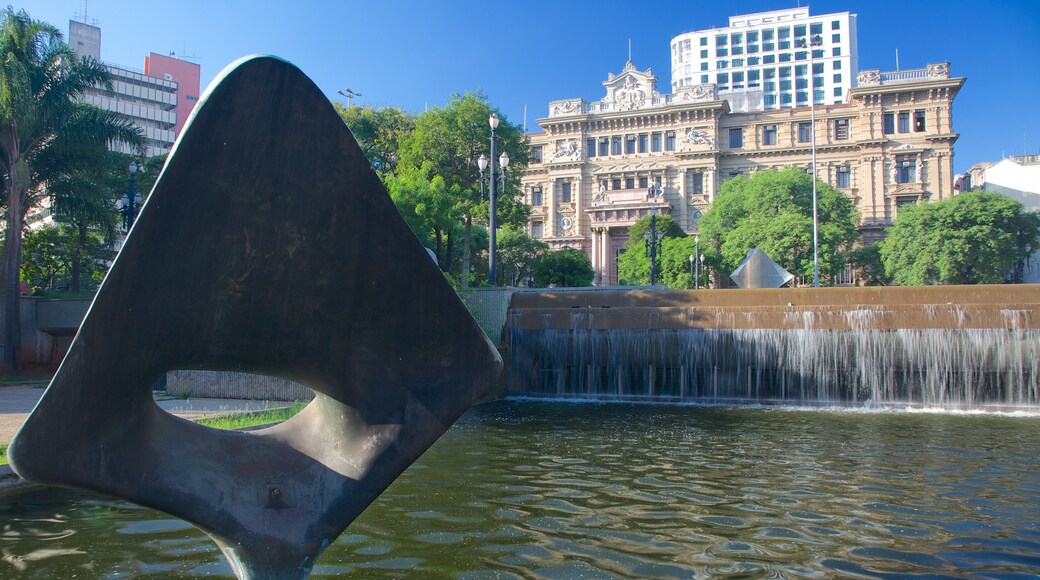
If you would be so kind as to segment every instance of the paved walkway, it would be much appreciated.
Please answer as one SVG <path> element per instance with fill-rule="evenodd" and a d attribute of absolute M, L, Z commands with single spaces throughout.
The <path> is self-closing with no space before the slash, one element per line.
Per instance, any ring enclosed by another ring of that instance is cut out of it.
<path fill-rule="evenodd" d="M 208 416 L 215 416 L 283 407 L 290 404 L 282 401 L 265 401 L 226 399 L 169 399 L 159 398 L 156 403 L 163 409 L 175 415 L 188 419 L 195 419 Z M 35 386 L 0 386 L 0 444 L 9 444 L 44 392 L 45 385 Z"/>

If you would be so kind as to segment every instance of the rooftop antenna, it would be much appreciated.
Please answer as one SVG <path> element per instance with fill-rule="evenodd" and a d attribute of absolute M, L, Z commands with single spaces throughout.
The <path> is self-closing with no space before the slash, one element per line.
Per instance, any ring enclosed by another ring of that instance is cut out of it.
<path fill-rule="evenodd" d="M 632 44 L 631 39 L 628 39 L 628 62 L 632 62 Z"/>
<path fill-rule="evenodd" d="M 187 50 L 185 48 L 179 57 L 175 55 L 177 54 L 173 51 L 170 51 L 169 56 L 180 60 L 185 61 L 191 62 L 195 64 L 198 64 L 199 57 L 195 55 L 191 55 L 187 54 Z"/>
<path fill-rule="evenodd" d="M 359 97 L 364 96 L 360 93 L 352 90 L 349 87 L 342 90 L 338 90 L 337 93 L 343 96 L 347 99 L 347 109 L 349 109 L 352 104 L 352 99 L 355 97 Z"/>
<path fill-rule="evenodd" d="M 900 71 L 899 62 L 899 52 L 897 47 L 895 50 L 895 55 L 896 71 Z"/>
<path fill-rule="evenodd" d="M 74 14 L 72 19 L 78 19 L 79 22 L 93 26 L 98 27 L 98 19 L 94 18 L 93 20 L 89 18 L 89 11 L 88 13 L 89 4 L 88 0 L 84 0 L 83 5 L 83 9 L 82 14 Z"/>
<path fill-rule="evenodd" d="M 527 106 L 525 103 L 524 107 L 523 126 L 523 130 L 525 134 L 527 131 Z"/>

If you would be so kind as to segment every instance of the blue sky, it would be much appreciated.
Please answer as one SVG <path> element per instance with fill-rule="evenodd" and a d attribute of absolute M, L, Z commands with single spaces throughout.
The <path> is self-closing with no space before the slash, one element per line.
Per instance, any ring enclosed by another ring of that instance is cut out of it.
<path fill-rule="evenodd" d="M 537 130 L 536 119 L 547 115 L 547 101 L 564 98 L 601 99 L 607 73 L 622 71 L 631 39 L 633 64 L 657 74 L 659 91 L 670 92 L 670 38 L 687 31 L 726 26 L 729 16 L 798 6 L 798 0 L 665 1 L 513 2 L 370 0 L 272 2 L 268 0 L 179 0 L 175 2 L 118 2 L 110 0 L 36 0 L 13 5 L 68 32 L 68 19 L 84 13 L 102 29 L 102 60 L 141 69 L 147 52 L 192 56 L 201 65 L 204 88 L 229 62 L 252 53 L 272 53 L 298 65 L 330 98 L 341 99 L 335 92 L 347 86 L 363 95 L 354 104 L 399 106 L 412 112 L 445 104 L 452 93 L 482 89 L 511 122 L 522 123 L 526 105 L 528 130 Z M 968 79 L 954 105 L 954 128 L 961 136 L 955 147 L 955 170 L 961 172 L 980 160 L 995 161 L 1008 154 L 1040 153 L 1040 0 L 855 1 L 819 0 L 809 3 L 812 15 L 848 11 L 858 15 L 859 69 L 895 70 L 898 48 L 900 69 L 920 68 L 931 62 L 950 61 L 952 75 Z"/>

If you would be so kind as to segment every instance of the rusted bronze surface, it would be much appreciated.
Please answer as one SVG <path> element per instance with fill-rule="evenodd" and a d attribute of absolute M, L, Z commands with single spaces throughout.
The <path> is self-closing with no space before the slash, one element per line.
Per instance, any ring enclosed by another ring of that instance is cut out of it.
<path fill-rule="evenodd" d="M 163 171 L 50 387 L 9 448 L 15 472 L 32 481 L 91 489 L 155 508 L 197 524 L 215 539 L 241 578 L 305 578 L 320 553 L 358 514 L 488 389 L 501 369 L 501 360 L 401 217 L 354 140 L 321 91 L 294 66 L 270 57 L 249 57 L 228 68 L 203 99 Z M 152 402 L 151 384 L 170 369 L 230 370 L 284 376 L 315 391 L 315 400 L 288 422 L 259 432 L 219 432 L 167 414 Z"/>

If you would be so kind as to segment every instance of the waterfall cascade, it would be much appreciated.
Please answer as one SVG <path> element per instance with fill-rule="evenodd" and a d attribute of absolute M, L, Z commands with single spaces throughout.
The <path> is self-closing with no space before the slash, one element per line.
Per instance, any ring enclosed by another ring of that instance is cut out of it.
<path fill-rule="evenodd" d="M 794 289 L 702 292 L 601 290 L 581 292 L 524 292 L 514 295 L 508 319 L 508 393 L 548 397 L 638 399 L 699 402 L 870 405 L 913 404 L 955 407 L 1012 407 L 1040 405 L 1040 292 L 1029 286 L 974 286 L 970 287 Z"/>

